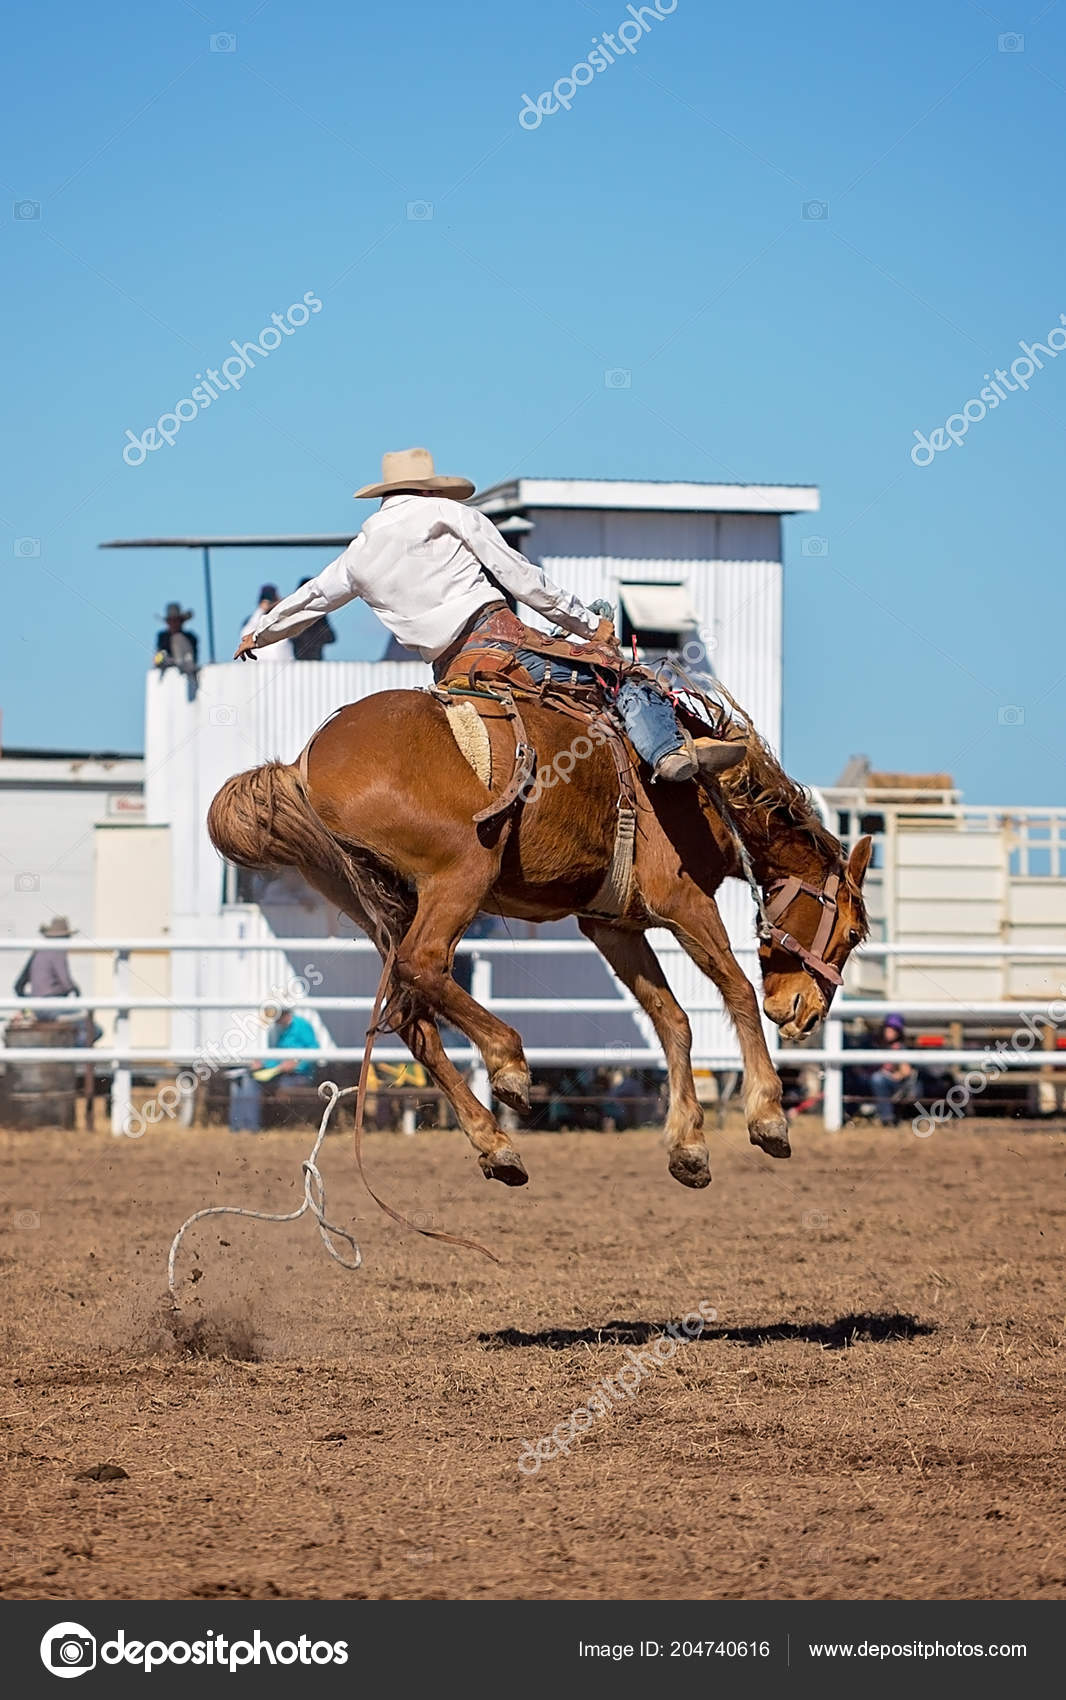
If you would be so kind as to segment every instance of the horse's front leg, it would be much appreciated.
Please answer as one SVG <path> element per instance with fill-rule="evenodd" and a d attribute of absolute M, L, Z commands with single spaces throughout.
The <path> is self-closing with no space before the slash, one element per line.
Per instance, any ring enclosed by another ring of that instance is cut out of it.
<path fill-rule="evenodd" d="M 707 1147 L 703 1135 L 703 1109 L 697 1097 L 691 1067 L 691 1031 L 689 1021 L 668 984 L 660 964 L 643 933 L 628 931 L 602 921 L 582 917 L 578 924 L 649 1016 L 664 1052 L 668 1070 L 669 1102 L 665 1132 L 671 1173 L 682 1184 L 699 1189 L 708 1185 L 711 1179 Z"/>
<path fill-rule="evenodd" d="M 668 912 L 659 912 L 690 957 L 718 988 L 737 1033 L 744 1067 L 745 1112 L 750 1141 L 772 1156 L 785 1159 L 791 1155 L 787 1120 L 782 1107 L 782 1087 L 767 1048 L 755 991 L 734 957 L 727 933 L 714 900 L 687 881 L 681 881 Z"/>

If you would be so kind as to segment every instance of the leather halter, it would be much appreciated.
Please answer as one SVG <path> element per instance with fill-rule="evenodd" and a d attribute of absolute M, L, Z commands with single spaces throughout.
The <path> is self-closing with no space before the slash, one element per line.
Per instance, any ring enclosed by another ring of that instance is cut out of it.
<path fill-rule="evenodd" d="M 767 901 L 760 902 L 760 931 L 766 945 L 773 944 L 798 958 L 813 977 L 826 980 L 835 987 L 842 985 L 842 977 L 838 969 L 824 959 L 824 952 L 832 935 L 838 914 L 837 896 L 840 885 L 840 874 L 828 873 L 821 890 L 793 875 L 774 880 L 766 889 Z M 790 907 L 802 893 L 814 898 L 821 906 L 822 910 L 815 935 L 809 947 L 802 945 L 781 923 Z"/>
<path fill-rule="evenodd" d="M 841 882 L 841 872 L 828 872 L 820 889 L 794 875 L 784 876 L 770 882 L 764 890 L 759 884 L 748 850 L 732 812 L 721 796 L 716 805 L 733 841 L 743 875 L 750 887 L 758 913 L 758 930 L 762 949 L 775 945 L 798 959 L 809 974 L 835 988 L 843 984 L 840 972 L 824 959 L 823 954 L 832 935 L 839 911 L 837 898 Z M 804 946 L 781 923 L 791 905 L 800 894 L 810 895 L 822 906 L 822 912 L 811 947 Z"/>

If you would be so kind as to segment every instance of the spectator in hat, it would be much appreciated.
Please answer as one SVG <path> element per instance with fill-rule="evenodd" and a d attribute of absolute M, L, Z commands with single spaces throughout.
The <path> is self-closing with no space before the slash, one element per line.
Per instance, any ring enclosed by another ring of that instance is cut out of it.
<path fill-rule="evenodd" d="M 37 949 L 29 957 L 14 985 L 15 996 L 21 997 L 60 998 L 69 996 L 80 997 L 80 989 L 72 979 L 66 950 L 58 945 Z M 66 916 L 57 916 L 39 927 L 39 931 L 46 940 L 67 940 L 75 933 Z M 55 1013 L 46 1009 L 34 1012 L 40 1020 L 55 1020 Z"/>
<path fill-rule="evenodd" d="M 277 588 L 273 583 L 267 583 L 261 586 L 257 605 L 242 627 L 240 635 L 241 640 L 255 635 L 280 600 Z M 279 661 L 290 661 L 294 659 L 293 644 L 289 639 L 282 639 L 274 646 L 280 653 L 270 658 Z"/>
<path fill-rule="evenodd" d="M 322 661 L 322 652 L 325 647 L 336 642 L 336 635 L 332 626 L 328 619 L 323 617 L 296 635 L 292 642 L 295 659 L 305 661 Z M 299 581 L 298 590 L 312 581 L 305 577 Z"/>
<path fill-rule="evenodd" d="M 162 670 L 174 666 L 186 673 L 194 673 L 198 660 L 198 639 L 194 633 L 183 631 L 184 625 L 194 617 L 192 611 L 183 611 L 179 602 L 168 602 L 164 616 L 165 626 L 157 634 L 154 662 L 155 667 Z"/>

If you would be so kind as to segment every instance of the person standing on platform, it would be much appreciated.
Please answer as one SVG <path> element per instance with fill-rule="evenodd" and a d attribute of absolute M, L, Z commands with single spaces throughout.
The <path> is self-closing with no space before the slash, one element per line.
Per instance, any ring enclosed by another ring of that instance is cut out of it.
<path fill-rule="evenodd" d="M 299 633 L 291 640 L 296 661 L 321 661 L 323 657 L 323 648 L 336 642 L 336 634 L 329 620 L 323 617 L 319 619 Z M 299 581 L 298 589 L 311 582 L 307 577 Z"/>

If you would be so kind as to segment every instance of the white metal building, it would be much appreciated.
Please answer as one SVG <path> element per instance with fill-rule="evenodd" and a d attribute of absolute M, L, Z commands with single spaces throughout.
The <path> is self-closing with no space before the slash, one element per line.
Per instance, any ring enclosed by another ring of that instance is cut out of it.
<path fill-rule="evenodd" d="M 782 516 L 818 507 L 818 491 L 810 487 L 520 479 L 486 490 L 474 500 L 524 552 L 586 603 L 602 597 L 616 606 L 622 636 L 652 651 L 699 639 L 713 667 L 773 745 L 779 744 L 781 708 Z M 231 773 L 273 757 L 292 761 L 316 727 L 336 707 L 380 690 L 424 685 L 430 674 L 419 660 L 401 660 L 382 632 L 389 659 L 367 662 L 226 663 L 202 668 L 195 694 L 176 673 L 149 676 L 146 695 L 147 821 L 168 829 L 173 933 L 177 936 L 313 936 L 347 929 L 317 896 L 289 878 L 250 891 L 230 881 L 207 837 L 204 819 L 213 794 Z M 228 995 L 264 996 L 306 965 L 290 963 L 280 948 L 277 957 L 176 959 L 172 994 Z M 729 886 L 723 898 L 723 915 L 749 972 L 755 970 L 750 899 L 740 886 Z M 664 934 L 655 940 L 682 1003 L 706 997 L 707 982 Z M 736 1055 L 732 1031 L 723 1017 L 709 1013 L 694 1018 L 696 1059 Z M 342 984 L 330 968 L 321 991 L 367 991 L 375 978 L 371 965 L 347 961 Z M 172 1042 L 195 1044 L 213 1038 L 218 1017 L 175 1017 Z M 624 1029 L 598 1021 L 584 1043 L 648 1043 L 625 1019 Z M 538 962 L 539 989 L 573 987 L 574 958 L 553 975 L 551 958 Z M 359 1023 L 328 1015 L 326 1032 L 337 1043 L 359 1042 Z M 570 1020 L 559 1043 L 577 1044 Z"/>
<path fill-rule="evenodd" d="M 3 950 L 3 939 L 34 937 L 41 924 L 58 914 L 65 915 L 79 932 L 92 936 L 97 917 L 95 899 L 97 830 L 144 820 L 143 758 L 133 754 L 6 748 L 0 755 L 0 985 L 8 992 L 23 964 L 24 954 Z"/>

